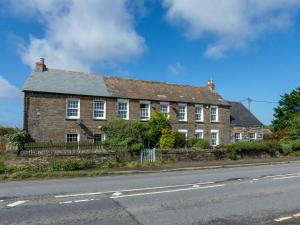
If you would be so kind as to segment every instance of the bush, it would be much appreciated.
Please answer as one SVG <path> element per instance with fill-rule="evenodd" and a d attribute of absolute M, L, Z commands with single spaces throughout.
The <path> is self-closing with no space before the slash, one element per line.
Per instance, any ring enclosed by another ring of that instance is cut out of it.
<path fill-rule="evenodd" d="M 159 112 L 156 112 L 150 119 L 147 126 L 146 136 L 147 142 L 148 147 L 152 148 L 154 147 L 158 147 L 160 144 L 160 139 L 162 135 L 162 131 L 165 129 L 171 129 L 171 125 L 170 120 L 168 117 L 163 114 Z"/>
<path fill-rule="evenodd" d="M 210 144 L 208 139 L 196 138 L 191 138 L 188 142 L 188 147 L 192 147 L 194 149 L 199 150 L 210 149 L 212 148 Z"/>
<path fill-rule="evenodd" d="M 16 144 L 14 145 L 18 146 L 19 151 L 23 150 L 25 144 L 33 141 L 29 134 L 23 131 L 19 131 L 21 132 L 12 133 L 14 134 L 9 135 L 9 142 L 12 144 Z"/>
<path fill-rule="evenodd" d="M 160 149 L 171 149 L 175 147 L 175 145 L 176 139 L 175 141 L 176 136 L 176 132 L 173 130 L 167 129 L 163 129 L 162 131 L 162 135 L 159 142 L 160 145 Z"/>
<path fill-rule="evenodd" d="M 244 157 L 245 156 L 258 156 L 262 154 L 268 154 L 273 157 L 277 155 L 275 154 L 282 149 L 281 148 L 278 142 L 262 142 L 259 141 L 255 142 L 251 142 L 253 143 L 245 142 L 240 142 L 230 145 L 226 146 L 226 150 L 227 150 L 229 154 L 229 158 L 234 160 L 238 158 L 238 156 Z"/>
<path fill-rule="evenodd" d="M 144 143 L 146 128 L 146 124 L 139 121 L 131 121 L 133 120 L 128 121 L 120 119 L 116 119 L 109 122 L 102 128 L 106 135 L 108 147 L 109 147 L 113 150 L 120 151 L 138 151 L 144 148 Z"/>
<path fill-rule="evenodd" d="M 185 134 L 175 131 L 175 148 L 182 148 L 186 147 L 186 145 L 187 143 Z"/>

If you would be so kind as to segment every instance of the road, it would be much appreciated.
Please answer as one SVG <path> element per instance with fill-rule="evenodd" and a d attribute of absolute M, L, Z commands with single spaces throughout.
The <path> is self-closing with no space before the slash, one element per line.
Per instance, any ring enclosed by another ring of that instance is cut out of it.
<path fill-rule="evenodd" d="M 194 224 L 213 225 L 226 224 L 230 225 L 239 224 L 300 224 L 300 163 L 278 165 L 234 168 L 201 170 L 118 176 L 68 179 L 15 182 L 0 183 L 0 225 L 13 224 L 19 225 L 28 224 L 67 224 L 140 225 L 157 225 Z"/>

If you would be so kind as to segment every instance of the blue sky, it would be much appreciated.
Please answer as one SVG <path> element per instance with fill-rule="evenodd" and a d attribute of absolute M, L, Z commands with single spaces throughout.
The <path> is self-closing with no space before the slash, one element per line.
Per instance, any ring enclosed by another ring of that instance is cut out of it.
<path fill-rule="evenodd" d="M 23 103 L 21 89 L 34 64 L 40 57 L 44 57 L 49 67 L 86 71 L 140 79 L 155 80 L 204 86 L 211 77 L 216 84 L 218 92 L 225 98 L 231 100 L 244 100 L 249 96 L 256 100 L 277 102 L 282 94 L 300 86 L 300 0 L 230 0 L 226 1 L 192 0 L 183 1 L 179 0 L 112 1 L 90 0 L 48 0 L 43 1 L 33 0 L 3 0 L 0 5 L 0 124 L 21 127 L 23 118 Z M 264 123 L 269 124 L 272 119 L 274 104 L 253 102 L 252 111 Z"/>

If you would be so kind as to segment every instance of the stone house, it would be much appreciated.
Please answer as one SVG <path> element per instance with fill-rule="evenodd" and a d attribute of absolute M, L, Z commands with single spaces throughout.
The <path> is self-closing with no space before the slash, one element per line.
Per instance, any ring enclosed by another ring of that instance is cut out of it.
<path fill-rule="evenodd" d="M 103 125 L 113 118 L 119 117 L 125 120 L 134 120 L 147 121 L 157 110 L 170 117 L 172 128 L 183 133 L 188 137 L 208 138 L 213 146 L 231 143 L 230 110 L 231 105 L 216 92 L 214 83 L 210 80 L 207 86 L 202 87 L 141 80 L 137 80 L 99 75 L 89 73 L 77 72 L 47 68 L 43 59 L 40 60 L 23 86 L 24 98 L 24 129 L 37 141 L 69 142 L 86 141 L 98 141 L 106 139 L 101 129 Z"/>
<path fill-rule="evenodd" d="M 246 140 L 250 142 L 257 140 L 263 140 L 263 125 L 245 106 L 240 102 L 232 101 L 228 101 L 228 102 L 231 106 L 230 120 L 231 134 L 231 143 L 235 143 L 244 140 Z"/>

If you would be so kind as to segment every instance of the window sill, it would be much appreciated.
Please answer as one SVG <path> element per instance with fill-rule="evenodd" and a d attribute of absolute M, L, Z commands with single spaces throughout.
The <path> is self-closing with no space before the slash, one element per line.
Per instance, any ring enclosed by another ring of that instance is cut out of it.
<path fill-rule="evenodd" d="M 76 117 L 66 117 L 65 120 L 72 120 L 72 121 L 80 119 L 80 117 L 74 118 Z"/>

